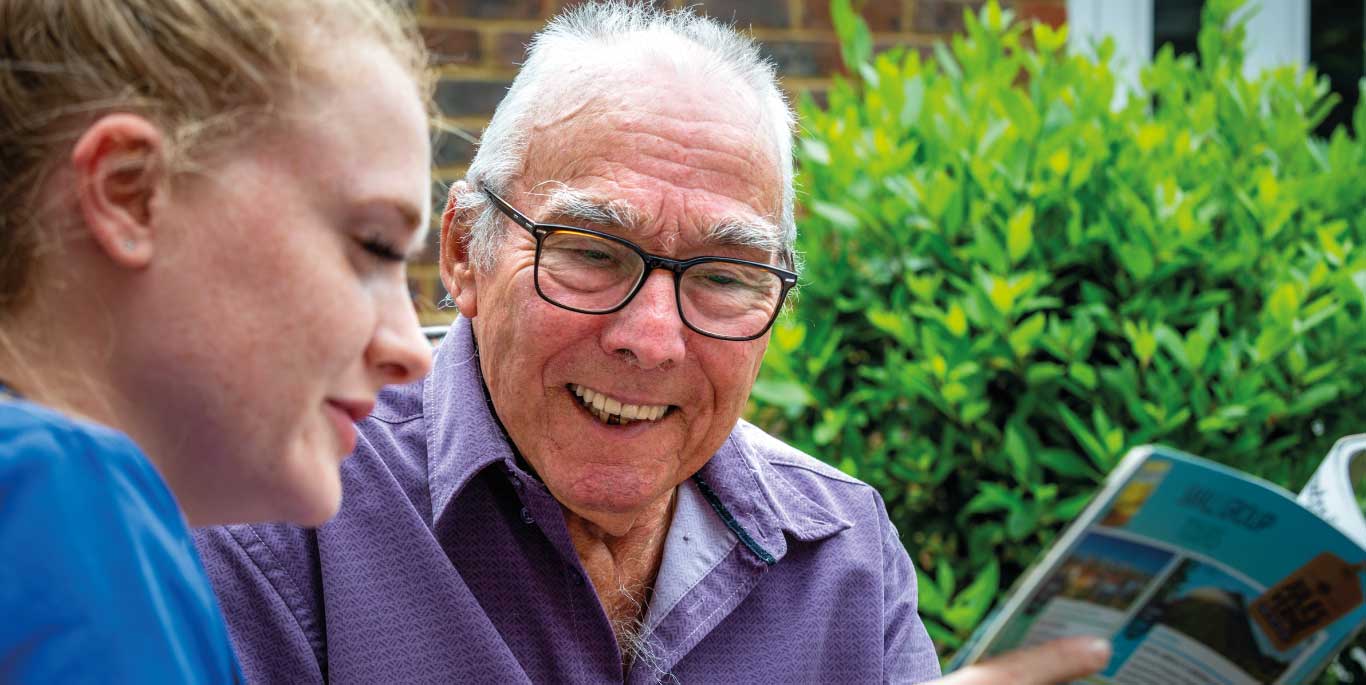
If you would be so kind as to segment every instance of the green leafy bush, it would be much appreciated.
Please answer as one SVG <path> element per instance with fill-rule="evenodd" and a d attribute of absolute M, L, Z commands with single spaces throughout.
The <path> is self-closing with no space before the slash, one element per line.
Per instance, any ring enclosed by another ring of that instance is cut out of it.
<path fill-rule="evenodd" d="M 843 0 L 832 9 L 854 79 L 837 81 L 824 107 L 802 102 L 799 180 L 804 208 L 799 247 L 807 260 L 798 304 L 775 328 L 751 414 L 763 426 L 879 488 L 921 572 L 921 611 L 941 652 L 953 652 L 1010 584 L 1078 511 L 1129 447 L 1157 441 L 1212 458 L 1297 490 L 1337 436 L 1366 430 L 1366 250 L 1365 147 L 1344 129 L 1323 141 L 1309 133 L 1334 102 L 1324 79 L 1288 68 L 1242 77 L 1244 29 L 1231 19 L 1236 2 L 1206 2 L 1197 59 L 1163 50 L 1142 74 L 1142 90 L 1119 103 L 1108 43 L 1098 47 L 1099 59 L 1067 54 L 1065 31 L 1016 23 L 994 3 L 966 17 L 966 32 L 927 56 L 899 49 L 871 57 L 867 29 Z M 1357 108 L 1355 130 L 1366 131 L 1366 108 Z"/>

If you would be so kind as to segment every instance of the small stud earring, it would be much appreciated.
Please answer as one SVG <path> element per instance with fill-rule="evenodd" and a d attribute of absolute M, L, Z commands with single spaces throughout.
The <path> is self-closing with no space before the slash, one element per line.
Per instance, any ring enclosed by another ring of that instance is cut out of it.
<path fill-rule="evenodd" d="M 130 252 L 136 250 L 138 246 L 138 242 L 134 239 L 130 238 L 123 241 L 123 250 Z"/>

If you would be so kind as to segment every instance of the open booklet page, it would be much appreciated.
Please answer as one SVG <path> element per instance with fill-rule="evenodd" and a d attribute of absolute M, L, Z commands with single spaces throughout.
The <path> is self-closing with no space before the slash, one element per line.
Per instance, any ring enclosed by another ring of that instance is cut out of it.
<path fill-rule="evenodd" d="M 1107 670 L 1084 682 L 1183 685 L 1303 682 L 1322 669 L 1366 621 L 1363 603 L 1366 525 L 1348 479 L 1353 455 L 1366 449 L 1366 436 L 1341 440 L 1310 484 L 1301 506 L 1287 491 L 1223 466 L 1161 447 L 1138 448 L 1128 455 L 1092 503 L 962 652 L 964 663 L 1057 637 L 1084 634 L 1111 638 L 1115 651 Z"/>
<path fill-rule="evenodd" d="M 1366 454 L 1366 435 L 1357 435 L 1342 439 L 1337 443 L 1310 479 L 1298 498 L 1298 502 L 1336 527 L 1362 547 L 1366 549 L 1366 521 L 1352 484 L 1362 482 L 1366 474 L 1366 457 L 1357 458 Z"/>

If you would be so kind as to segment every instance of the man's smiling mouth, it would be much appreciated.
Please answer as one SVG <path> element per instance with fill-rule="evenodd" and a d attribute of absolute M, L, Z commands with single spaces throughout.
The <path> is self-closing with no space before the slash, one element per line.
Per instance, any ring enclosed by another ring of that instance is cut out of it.
<path fill-rule="evenodd" d="M 655 421 L 664 416 L 670 409 L 669 405 L 647 405 L 625 404 L 600 392 L 579 384 L 570 384 L 566 387 L 576 395 L 581 405 L 600 421 L 609 425 L 626 425 L 639 421 Z"/>

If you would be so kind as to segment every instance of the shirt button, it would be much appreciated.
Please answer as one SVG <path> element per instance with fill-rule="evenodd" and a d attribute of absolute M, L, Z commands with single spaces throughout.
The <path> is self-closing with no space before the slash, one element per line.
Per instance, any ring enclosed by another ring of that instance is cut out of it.
<path fill-rule="evenodd" d="M 526 524 L 532 524 L 535 520 L 527 509 L 528 508 L 522 507 L 520 514 L 521 520 Z"/>

